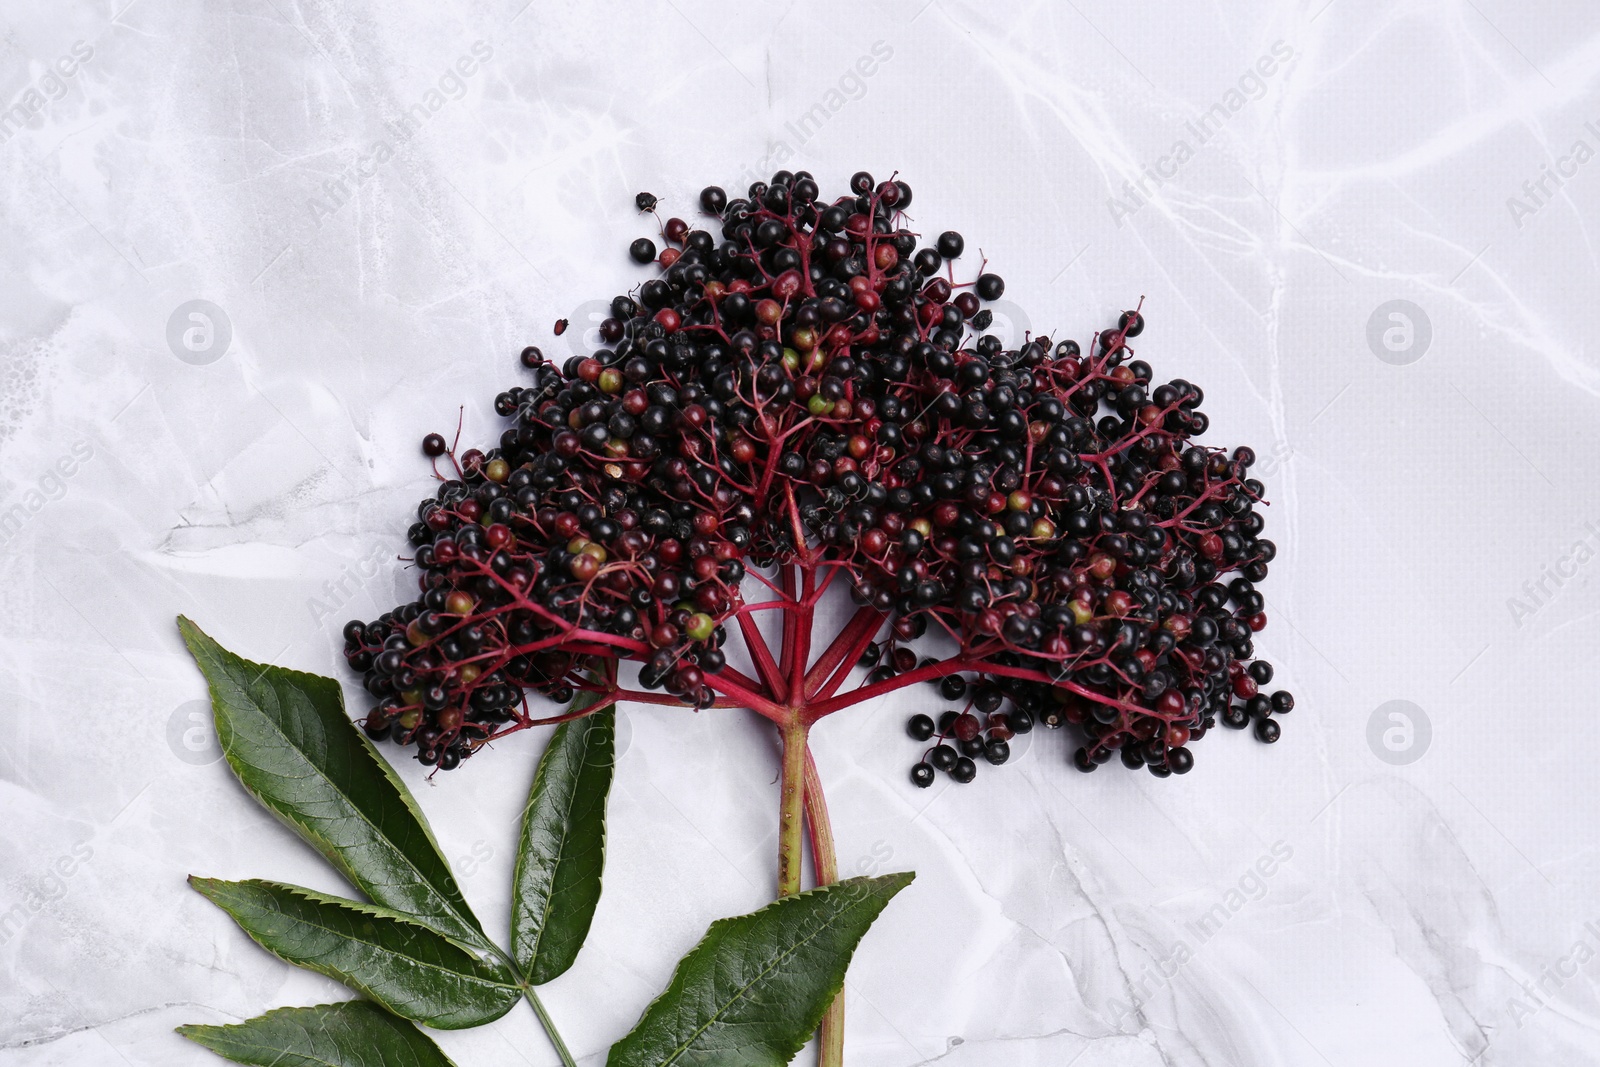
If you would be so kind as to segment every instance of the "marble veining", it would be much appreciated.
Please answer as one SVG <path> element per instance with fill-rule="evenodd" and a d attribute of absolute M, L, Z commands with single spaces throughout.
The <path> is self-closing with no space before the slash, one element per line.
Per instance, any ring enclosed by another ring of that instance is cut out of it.
<path fill-rule="evenodd" d="M 848 873 L 919 872 L 865 942 L 848 978 L 850 1062 L 898 1067 L 1583 1065 L 1600 1062 L 1600 860 L 1592 738 L 1599 454 L 1595 210 L 1600 201 L 1600 10 L 1574 2 L 1312 0 L 1234 5 L 821 0 L 813 4 L 117 0 L 13 4 L 0 18 L 0 238 L 0 663 L 0 1063 L 208 1065 L 171 1027 L 340 998 L 338 986 L 270 959 L 184 884 L 185 875 L 266 876 L 339 892 L 338 878 L 233 783 L 206 728 L 204 691 L 171 622 L 183 611 L 241 653 L 343 678 L 337 627 L 411 595 L 396 554 L 428 475 L 416 444 L 431 429 L 487 441 L 521 346 L 578 352 L 598 306 L 641 276 L 624 249 L 649 228 L 631 202 L 645 188 L 689 218 L 698 188 L 804 167 L 835 189 L 859 167 L 910 182 L 919 226 L 960 230 L 1007 281 L 1002 328 L 1086 339 L 1142 296 L 1149 322 L 1139 356 L 1206 389 L 1211 442 L 1256 447 L 1280 557 L 1265 588 L 1272 623 L 1257 644 L 1299 699 L 1276 747 L 1223 731 L 1202 741 L 1186 778 L 1073 771 L 1065 737 L 1040 731 L 972 785 L 912 790 L 903 720 L 926 694 L 906 692 L 824 722 L 813 738 Z M 600 1064 L 712 918 L 758 907 L 774 890 L 775 745 L 750 715 L 627 708 L 604 899 L 584 955 L 545 997 L 584 1064 Z M 516 816 L 541 739 L 522 735 L 449 777 L 402 764 L 479 915 L 504 933 Z M 528 1013 L 439 1041 L 462 1066 L 557 1062 Z"/>

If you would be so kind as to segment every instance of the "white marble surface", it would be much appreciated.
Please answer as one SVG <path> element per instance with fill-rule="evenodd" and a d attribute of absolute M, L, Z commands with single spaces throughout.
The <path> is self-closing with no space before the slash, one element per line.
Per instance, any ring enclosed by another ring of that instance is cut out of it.
<path fill-rule="evenodd" d="M 1023 758 L 965 788 L 910 789 L 903 715 L 926 691 L 826 721 L 815 738 L 847 869 L 919 871 L 867 940 L 850 976 L 850 1062 L 877 1065 L 1570 1065 L 1600 1062 L 1600 865 L 1594 724 L 1600 372 L 1593 223 L 1600 182 L 1600 10 L 1576 0 L 1321 0 L 1280 4 L 899 2 L 748 5 L 246 0 L 19 1 L 5 8 L 0 103 L 33 115 L 2 141 L 0 510 L 15 517 L 0 554 L 0 922 L 0 1062 L 19 1065 L 216 1063 L 170 1028 L 337 998 L 336 986 L 271 960 L 184 885 L 184 875 L 269 876 L 337 890 L 332 872 L 251 803 L 188 726 L 204 689 L 171 624 L 184 611 L 240 652 L 342 677 L 336 623 L 395 602 L 403 528 L 427 483 L 416 440 L 464 415 L 472 441 L 499 432 L 489 403 L 529 341 L 563 352 L 550 327 L 639 277 L 623 250 L 645 228 L 630 203 L 645 188 L 687 212 L 700 185 L 804 165 L 834 190 L 859 166 L 908 179 L 923 226 L 958 229 L 1003 272 L 1019 323 L 1084 339 L 1143 293 L 1150 322 L 1140 356 L 1205 386 L 1216 443 L 1250 442 L 1264 455 L 1280 559 L 1266 588 L 1274 623 L 1258 643 L 1300 700 L 1274 749 L 1225 731 L 1203 741 L 1187 778 L 1072 771 L 1062 735 L 1036 735 Z M 774 745 L 750 716 L 633 708 L 614 799 L 608 885 L 589 947 L 546 999 L 587 1063 L 597 1065 L 712 918 L 757 907 L 774 889 Z M 478 911 L 503 930 L 514 817 L 540 743 L 526 736 L 432 784 L 405 766 Z M 556 1062 L 527 1012 L 441 1042 L 463 1067 Z M 168 320 L 197 298 L 222 308 L 232 335 L 208 363 L 175 358 Z M 1398 299 L 1429 322 L 1399 353 L 1368 345 L 1374 311 Z M 1372 718 L 1390 700 L 1413 704 L 1410 762 L 1389 762 Z M 403 142 L 390 125 L 419 102 L 428 118 Z M 851 73 L 876 44 L 891 54 L 860 80 Z M 1161 168 L 1137 202 L 1122 187 Z"/>

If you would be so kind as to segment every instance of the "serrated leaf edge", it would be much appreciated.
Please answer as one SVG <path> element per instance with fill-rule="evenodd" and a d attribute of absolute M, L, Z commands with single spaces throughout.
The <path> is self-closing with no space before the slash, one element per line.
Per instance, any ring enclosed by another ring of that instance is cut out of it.
<path fill-rule="evenodd" d="M 384 1010 L 378 1005 L 369 1001 L 344 1001 L 332 1003 L 304 1006 L 283 1006 L 235 1023 L 213 1024 L 184 1024 L 174 1027 L 174 1032 L 225 1059 L 232 1059 L 217 1051 L 196 1036 L 202 1033 L 215 1033 L 242 1028 L 280 1014 L 323 1011 L 330 1012 L 356 1005 L 368 1008 L 396 1023 L 398 1027 L 408 1027 L 435 1049 L 444 1063 L 454 1067 L 454 1062 L 424 1033 L 412 1023 Z M 340 1067 L 330 1061 L 319 1060 L 329 1067 Z"/>
<path fill-rule="evenodd" d="M 512 995 L 502 1012 L 470 1026 L 483 1025 L 500 1017 L 513 1008 L 523 993 L 514 973 L 506 969 L 498 959 L 484 959 L 474 948 L 419 922 L 409 914 L 362 902 L 327 896 L 302 887 L 260 879 L 233 881 L 189 876 L 191 886 L 229 916 L 255 944 L 286 963 L 331 978 L 366 996 L 388 1012 L 400 1018 L 410 1018 L 388 1006 L 387 997 L 354 976 L 285 956 L 266 944 L 236 916 L 201 885 L 234 886 L 257 886 L 286 893 L 319 904 L 331 904 L 363 916 L 388 920 L 440 938 L 490 970 L 503 972 L 495 975 L 468 975 L 364 939 L 352 938 L 346 933 L 298 918 L 294 921 L 335 936 L 358 941 L 375 949 L 402 957 L 420 969 L 509 991 Z M 470 1028 L 429 1023 L 439 1029 Z"/>
<path fill-rule="evenodd" d="M 386 760 L 379 755 L 369 739 L 345 716 L 341 716 L 350 728 L 366 755 L 396 790 L 402 803 L 410 812 L 440 861 L 457 899 L 453 901 L 417 871 L 418 878 L 436 893 L 452 914 L 483 939 L 474 949 L 488 949 L 492 947 L 477 918 L 466 905 L 432 830 L 411 793 Z M 292 819 L 247 782 L 226 748 L 224 752 L 237 780 L 256 801 L 297 834 L 305 838 L 357 888 L 363 888 L 360 879 L 333 843 L 310 827 Z M 294 679 L 331 686 L 341 711 L 345 710 L 342 687 L 333 679 L 307 672 L 249 660 L 227 649 L 185 616 L 179 614 L 177 621 L 187 647 L 199 667 L 200 653 L 193 638 L 199 638 L 236 659 L 249 668 L 259 668 L 258 677 L 272 670 Z M 388 835 L 372 822 L 348 794 L 310 761 L 305 761 L 348 803 L 361 821 L 392 846 L 397 855 L 404 856 L 403 852 Z M 434 927 L 428 916 L 410 915 L 410 919 L 458 942 L 454 932 Z M 262 714 L 263 718 L 291 751 L 301 752 L 269 716 Z M 218 699 L 217 686 L 201 665 L 215 714 Z"/>
<path fill-rule="evenodd" d="M 672 992 L 684 964 L 714 937 L 717 931 L 735 923 L 753 919 L 769 911 L 808 897 L 830 893 L 848 885 L 880 882 L 886 886 L 897 883 L 884 901 L 884 905 L 915 879 L 915 872 L 898 872 L 893 874 L 844 880 L 773 901 L 754 912 L 715 920 L 700 941 L 681 958 L 666 987 L 646 1008 L 639 1021 L 619 1042 L 627 1039 L 650 1014 L 651 1010 Z M 683 1043 L 673 1049 L 670 1055 L 659 1062 L 655 1067 L 671 1067 L 688 1049 L 695 1039 L 703 1033 L 753 986 L 793 953 L 830 928 L 825 924 L 803 939 L 794 943 L 764 968 L 760 974 L 742 987 Z M 843 987 L 844 976 L 855 951 L 853 947 L 837 982 L 829 985 L 826 996 L 820 999 L 823 1006 L 812 1026 L 820 1023 L 821 1015 Z M 789 1058 L 803 1046 L 807 1038 L 803 1038 L 789 1050 Z"/>
<path fill-rule="evenodd" d="M 522 825 L 519 829 L 518 851 L 513 876 L 513 891 L 520 883 L 526 855 L 522 847 L 526 839 L 525 828 L 534 800 L 545 778 L 545 761 L 541 758 L 529 796 L 522 813 Z M 540 922 L 529 954 L 526 959 L 518 959 L 517 963 L 532 982 L 539 960 L 539 950 L 548 929 L 554 898 L 553 893 L 545 899 Z M 615 701 L 607 707 L 589 714 L 596 715 L 612 712 L 611 740 L 613 749 L 613 772 L 615 755 Z M 604 883 L 603 864 L 607 840 L 605 812 L 602 812 L 600 843 L 602 862 L 601 887 Z M 553 867 L 558 868 L 565 853 L 570 835 L 564 834 Z M 591 696 L 590 705 L 600 702 L 602 694 L 582 691 L 574 697 L 574 705 L 586 695 Z M 561 725 L 558 730 L 589 721 L 590 715 Z M 570 798 L 562 814 L 564 823 L 571 818 L 572 802 Z M 601 808 L 609 809 L 609 783 Z M 522 913 L 519 900 L 514 898 L 513 906 L 518 916 Z M 545 982 L 559 977 L 562 972 L 546 976 Z M 516 940 L 516 922 L 514 918 L 512 937 Z M 514 949 L 520 950 L 521 945 L 513 945 Z"/>
<path fill-rule="evenodd" d="M 501 965 L 502 961 L 457 938 L 437 930 L 418 919 L 415 915 L 368 902 L 332 896 L 301 886 L 259 878 L 232 880 L 190 875 L 188 881 L 195 890 L 222 909 L 226 911 L 201 885 L 238 886 L 254 885 L 280 891 L 321 904 L 331 904 L 365 916 L 390 920 L 402 925 L 413 927 L 443 940 L 479 962 L 489 966 Z M 519 988 L 514 980 L 505 984 L 510 988 Z M 428 967 L 426 961 L 413 961 Z M 326 932 L 338 934 L 338 931 L 328 930 Z"/>

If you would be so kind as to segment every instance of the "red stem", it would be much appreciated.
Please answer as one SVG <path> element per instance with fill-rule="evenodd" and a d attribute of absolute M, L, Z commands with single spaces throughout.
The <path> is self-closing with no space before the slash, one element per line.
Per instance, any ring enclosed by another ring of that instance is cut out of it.
<path fill-rule="evenodd" d="M 788 692 L 797 696 L 804 693 L 815 614 L 815 568 L 807 563 L 802 563 L 800 567 L 801 585 L 800 611 L 797 619 L 795 649 L 791 657 Z"/>
<path fill-rule="evenodd" d="M 577 685 L 576 688 L 605 693 L 612 700 L 663 706 L 686 707 L 680 698 L 667 694 L 636 690 L 619 687 L 600 689 Z M 746 706 L 729 698 L 720 698 L 711 706 L 720 709 L 742 708 Z"/>
<path fill-rule="evenodd" d="M 762 692 L 759 685 L 731 668 L 725 668 L 721 671 L 706 675 L 706 684 L 739 702 L 746 707 L 777 723 L 781 723 L 787 718 L 787 709 L 772 700 Z"/>
<path fill-rule="evenodd" d="M 754 618 L 748 614 L 740 613 L 738 620 L 742 635 L 760 676 L 769 692 L 779 701 L 788 700 L 788 691 L 784 675 L 774 660 L 770 649 L 762 635 Z"/>
<path fill-rule="evenodd" d="M 876 634 L 886 616 L 871 606 L 862 606 L 854 615 L 806 675 L 804 683 L 804 695 L 808 700 L 818 695 L 822 683 L 844 664 L 853 665 Z"/>
<path fill-rule="evenodd" d="M 1067 690 L 1086 699 L 1146 715 L 1153 714 L 1151 709 L 1111 698 L 1069 681 L 1052 679 L 1040 672 L 1016 667 L 1007 667 L 977 659 L 956 658 L 920 667 L 881 682 L 861 687 L 844 694 L 808 706 L 807 713 L 813 721 L 842 709 L 911 684 L 965 671 L 979 671 L 992 675 L 1042 682 Z"/>
<path fill-rule="evenodd" d="M 782 676 L 788 678 L 792 669 L 792 660 L 797 641 L 797 633 L 798 623 L 796 610 L 785 610 L 783 619 L 780 664 Z M 778 573 L 781 597 L 791 606 L 795 606 L 795 581 L 794 570 L 789 564 L 779 564 Z"/>
<path fill-rule="evenodd" d="M 734 684 L 768 699 L 772 699 L 772 693 L 762 683 L 750 678 L 735 668 L 725 666 L 716 676 L 731 679 Z"/>

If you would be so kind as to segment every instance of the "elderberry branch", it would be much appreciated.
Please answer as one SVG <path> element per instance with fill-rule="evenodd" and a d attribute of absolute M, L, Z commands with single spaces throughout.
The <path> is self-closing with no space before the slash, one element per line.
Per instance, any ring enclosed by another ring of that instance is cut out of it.
<path fill-rule="evenodd" d="M 1087 771 L 1114 756 L 1163 776 L 1191 767 L 1190 744 L 1220 722 L 1274 741 L 1293 696 L 1268 687 L 1273 668 L 1254 657 L 1254 637 L 1268 622 L 1258 584 L 1277 551 L 1261 534 L 1265 486 L 1248 474 L 1255 454 L 1196 444 L 1209 425 L 1198 385 L 1159 380 L 1131 346 L 1146 328 L 1141 303 L 1086 345 L 1028 334 L 1011 348 L 988 331 L 1005 284 L 981 255 L 974 274 L 957 270 L 966 242 L 953 231 L 924 242 L 906 223 L 910 186 L 855 174 L 847 194 L 827 202 L 811 176 L 781 172 L 740 199 L 708 186 L 700 205 L 716 218 L 703 230 L 669 217 L 661 253 L 645 238 L 632 251 L 656 272 L 610 305 L 597 350 L 555 367 L 533 346 L 521 354 L 532 381 L 496 396 L 495 411 L 511 421 L 496 447 L 467 450 L 429 434 L 423 452 L 455 470 L 419 508 L 411 533 L 420 597 L 372 622 L 346 626 L 346 655 L 376 702 L 363 725 L 447 769 L 495 738 L 536 722 L 523 697 L 530 689 L 564 702 L 596 667 L 633 659 L 647 701 L 705 707 L 743 703 L 778 724 L 804 723 L 922 680 L 936 686 L 960 724 L 928 757 L 963 782 L 976 773 L 972 756 L 1004 763 L 1008 738 L 1034 725 L 1071 725 L 1083 742 L 1073 759 Z M 812 662 L 813 630 L 829 592 L 846 583 L 859 611 Z M 748 646 L 756 679 L 729 668 L 723 647 L 735 625 Z M 957 657 L 935 665 L 915 650 L 929 632 L 955 641 Z M 756 610 L 780 611 L 781 644 L 771 649 L 754 623 Z M 840 694 L 858 663 L 869 671 L 865 684 Z M 745 602 L 746 578 L 776 599 Z M 925 786 L 934 769 L 919 764 L 912 781 Z"/>

